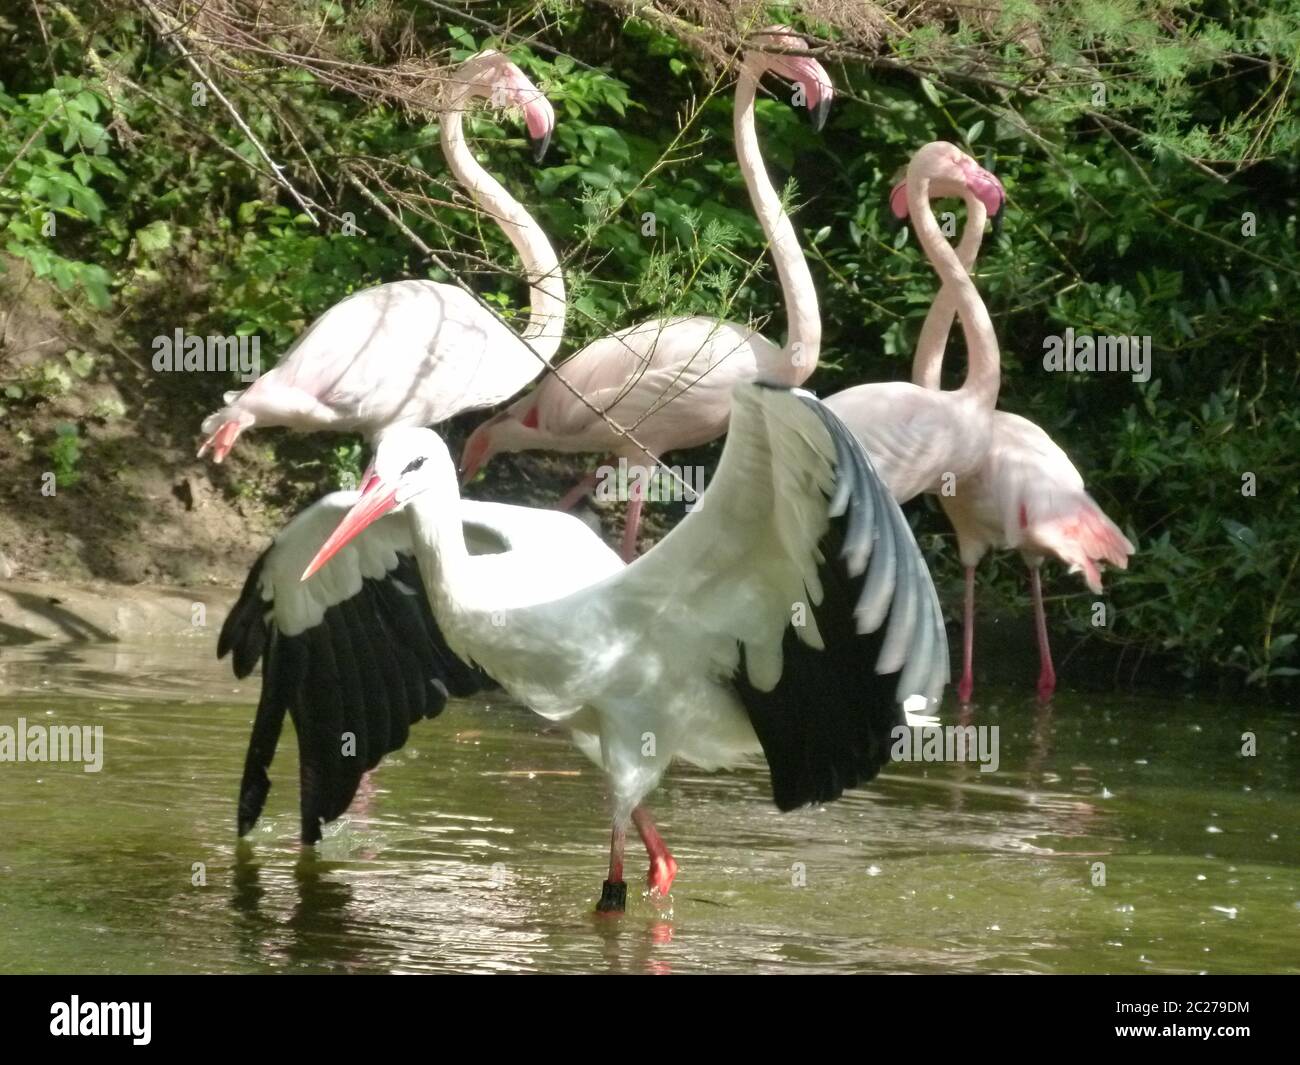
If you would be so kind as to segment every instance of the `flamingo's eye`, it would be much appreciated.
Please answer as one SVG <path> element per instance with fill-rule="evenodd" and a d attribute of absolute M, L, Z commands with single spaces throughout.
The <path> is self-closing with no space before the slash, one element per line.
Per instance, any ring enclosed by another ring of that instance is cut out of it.
<path fill-rule="evenodd" d="M 402 476 L 417 471 L 422 467 L 426 460 L 425 456 L 421 456 L 414 459 L 406 466 L 402 472 Z"/>

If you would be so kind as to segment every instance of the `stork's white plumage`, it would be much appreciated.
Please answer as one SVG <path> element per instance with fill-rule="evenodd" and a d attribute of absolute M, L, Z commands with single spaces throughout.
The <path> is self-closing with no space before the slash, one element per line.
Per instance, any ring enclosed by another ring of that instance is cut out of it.
<path fill-rule="evenodd" d="M 623 908 L 622 837 L 629 820 L 637 826 L 651 856 L 651 887 L 665 893 L 677 868 L 641 804 L 675 757 L 708 768 L 735 764 L 761 751 L 770 765 L 775 803 L 782 809 L 829 800 L 874 776 L 888 758 L 892 730 L 904 722 L 900 702 L 915 692 L 937 700 L 947 676 L 947 647 L 937 597 L 907 523 L 844 424 L 810 394 L 790 388 L 743 383 L 735 390 L 730 431 L 716 475 L 700 504 L 652 550 L 623 569 L 579 522 L 554 513 L 513 541 L 509 523 L 539 520 L 528 508 L 498 507 L 490 516 L 459 501 L 454 467 L 442 441 L 429 430 L 397 429 L 384 436 L 359 498 L 306 570 L 307 585 L 325 579 L 314 600 L 327 622 L 300 634 L 307 662 L 294 667 L 314 675 L 319 657 L 363 697 L 370 682 L 393 702 L 391 675 L 416 677 L 430 666 L 391 637 L 393 586 L 440 634 L 425 641 L 476 667 L 538 713 L 569 727 L 579 747 L 608 774 L 615 808 L 610 870 L 600 908 Z M 334 737 L 348 712 L 319 705 L 321 683 L 293 688 L 277 679 L 278 630 L 260 619 L 294 596 L 292 570 L 328 524 L 324 508 L 270 551 L 227 625 L 238 668 L 252 666 L 259 636 L 268 653 L 267 675 L 302 731 Z M 332 799 L 321 816 L 337 816 L 365 766 L 343 767 L 330 749 L 326 769 L 343 775 L 342 784 L 312 782 Z M 240 808 L 255 817 L 266 787 L 254 771 Z M 508 549 L 474 554 L 466 522 Z M 286 625 L 310 623 L 316 609 L 308 605 L 286 614 Z M 256 726 L 250 767 L 270 760 Z M 392 745 L 392 732 L 366 754 Z"/>
<path fill-rule="evenodd" d="M 463 112 L 475 96 L 521 108 L 540 159 L 554 127 L 554 114 L 548 101 L 515 64 L 499 53 L 486 50 L 460 65 L 441 117 L 441 143 L 452 171 L 484 211 L 500 226 L 523 260 L 530 287 L 530 318 L 522 337 L 458 286 L 419 279 L 394 282 L 362 290 L 341 301 L 318 318 L 272 369 L 243 391 L 227 393 L 224 407 L 205 418 L 200 458 L 209 448 L 220 463 L 243 431 L 255 426 L 287 426 L 303 431 L 357 431 L 374 438 L 393 425 L 435 425 L 463 411 L 494 405 L 514 396 L 536 378 L 561 344 L 565 313 L 565 290 L 558 260 L 546 236 L 525 209 L 474 159 L 463 134 Z"/>
<path fill-rule="evenodd" d="M 319 840 L 321 824 L 339 816 L 350 802 L 363 773 L 405 743 L 411 723 L 440 714 L 449 695 L 469 695 L 494 683 L 453 654 L 430 610 L 413 546 L 410 523 L 400 514 L 378 520 L 343 549 L 309 582 L 299 578 L 326 540 L 360 498 L 360 492 L 334 492 L 303 511 L 280 534 L 254 566 L 220 636 L 218 655 L 233 653 L 234 672 L 242 679 L 263 660 L 262 690 L 240 791 L 239 830 L 244 835 L 259 817 L 270 785 L 267 773 L 286 712 L 293 716 L 300 754 L 302 839 L 309 843 Z M 576 572 L 597 580 L 623 567 L 617 555 L 579 519 L 559 512 L 465 500 L 459 506 L 467 551 L 493 557 L 493 579 L 528 596 L 547 599 L 567 593 Z M 344 755 L 343 733 L 356 737 L 355 754 Z"/>

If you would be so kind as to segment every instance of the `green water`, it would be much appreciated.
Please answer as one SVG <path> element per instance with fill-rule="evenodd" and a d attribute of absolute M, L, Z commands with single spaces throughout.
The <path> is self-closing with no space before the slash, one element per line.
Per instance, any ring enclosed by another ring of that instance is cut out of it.
<path fill-rule="evenodd" d="M 828 971 L 1197 973 L 1300 972 L 1299 717 L 1257 702 L 1060 695 L 1046 712 L 1035 708 L 1028 674 L 1024 690 L 980 692 L 972 723 L 1000 726 L 1000 767 L 898 765 L 871 786 L 825 808 L 781 815 L 770 805 L 762 767 L 715 775 L 676 767 L 650 804 L 682 868 L 668 906 L 655 905 L 632 888 L 624 918 L 595 917 L 608 837 L 602 779 L 557 732 L 518 707 L 499 701 L 463 702 L 414 730 L 412 744 L 373 773 L 369 791 L 312 854 L 296 843 L 296 756 L 289 728 L 274 766 L 268 813 L 245 844 L 234 837 L 234 802 L 257 686 L 235 683 L 199 638 L 182 643 L 6 649 L 0 658 L 0 723 L 103 725 L 104 764 L 94 775 L 75 764 L 0 763 L 0 972 Z M 1244 732 L 1255 733 L 1257 754 L 1241 755 Z M 1094 885 L 1095 863 L 1104 863 L 1105 885 Z"/>

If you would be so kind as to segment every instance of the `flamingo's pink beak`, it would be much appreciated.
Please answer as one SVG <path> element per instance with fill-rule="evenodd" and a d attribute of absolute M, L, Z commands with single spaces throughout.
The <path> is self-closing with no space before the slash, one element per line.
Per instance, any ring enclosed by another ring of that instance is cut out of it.
<path fill-rule="evenodd" d="M 555 125 L 554 109 L 546 97 L 516 65 L 511 63 L 506 65 L 504 76 L 513 103 L 522 109 L 529 139 L 533 149 L 534 162 L 540 163 L 545 156 Z"/>
<path fill-rule="evenodd" d="M 203 442 L 197 454 L 197 458 L 202 458 L 209 448 L 213 451 L 213 461 L 219 465 L 229 453 L 242 430 L 243 426 L 236 418 L 224 423 Z"/>
<path fill-rule="evenodd" d="M 964 158 L 961 165 L 964 172 L 968 188 L 983 202 L 990 217 L 995 217 L 1004 205 L 1006 198 L 1005 190 L 1001 182 L 993 173 L 972 160 Z"/>
<path fill-rule="evenodd" d="M 308 565 L 300 579 L 305 582 L 324 566 L 340 549 L 372 523 L 396 507 L 396 488 L 390 488 L 374 474 L 370 473 L 360 498 L 348 512 Z"/>
<path fill-rule="evenodd" d="M 811 122 L 815 130 L 820 132 L 825 125 L 833 99 L 834 91 L 829 75 L 819 62 L 811 57 L 792 56 L 785 59 L 785 74 L 788 80 L 796 82 L 802 87 Z"/>
<path fill-rule="evenodd" d="M 555 124 L 554 110 L 548 100 L 538 91 L 534 90 L 535 95 L 523 104 L 524 116 L 530 142 L 533 148 L 534 163 L 541 163 L 547 151 Z"/>
<path fill-rule="evenodd" d="M 890 194 L 889 200 L 891 211 L 897 219 L 906 219 L 909 215 L 909 210 L 906 185 L 906 181 L 897 183 Z"/>
<path fill-rule="evenodd" d="M 462 451 L 459 467 L 462 487 L 469 483 L 488 459 L 490 451 L 490 435 L 481 427 L 472 433 L 466 442 Z"/>

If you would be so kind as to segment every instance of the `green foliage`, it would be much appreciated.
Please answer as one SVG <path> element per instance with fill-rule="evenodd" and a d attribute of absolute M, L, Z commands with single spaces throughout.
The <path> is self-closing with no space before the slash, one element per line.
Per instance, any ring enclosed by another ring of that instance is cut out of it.
<path fill-rule="evenodd" d="M 329 451 L 330 482 L 340 488 L 350 490 L 359 488 L 363 469 L 364 450 L 359 442 L 352 441 L 336 445 Z"/>
<path fill-rule="evenodd" d="M 1139 545 L 1129 573 L 1108 576 L 1112 625 L 1090 626 L 1092 597 L 1059 572 L 1052 587 L 1078 634 L 1164 655 L 1185 673 L 1227 668 L 1254 682 L 1292 675 L 1300 626 L 1296 468 L 1300 256 L 1295 201 L 1300 133 L 1293 74 L 1300 43 L 1299 5 L 1078 0 L 1060 5 L 1013 0 L 964 23 L 944 4 L 896 29 L 881 52 L 832 66 L 838 94 L 829 129 L 816 136 L 778 93 L 757 105 L 761 139 L 776 184 L 787 192 L 819 289 L 826 341 L 814 387 L 824 394 L 863 381 L 907 378 L 913 344 L 938 285 L 907 231 L 888 218 L 887 193 L 914 148 L 939 136 L 962 145 L 997 171 L 1011 194 L 1002 235 L 987 238 L 977 276 L 1003 343 L 1003 408 L 1033 417 L 1067 449 L 1099 501 Z M 299 67 L 263 56 L 223 68 L 223 87 L 289 179 L 331 210 L 315 224 L 265 173 L 260 153 L 214 102 L 195 105 L 192 75 L 128 13 L 104 18 L 85 0 L 68 4 L 93 30 L 100 67 L 88 62 L 84 26 L 65 26 L 48 53 L 35 29 L 11 36 L 0 80 L 0 229 L 4 246 L 65 291 L 104 308 L 115 295 L 125 320 L 145 336 L 173 328 L 261 336 L 263 356 L 275 357 L 321 312 L 357 288 L 410 275 L 449 279 L 343 178 L 347 160 L 367 160 L 402 217 L 493 305 L 514 316 L 527 304 L 514 252 L 492 221 L 454 201 L 429 116 L 338 91 Z M 601 6 L 548 2 L 543 39 L 567 56 L 489 36 L 479 23 L 445 24 L 434 8 L 306 4 L 319 46 L 352 63 L 397 63 L 411 39 L 456 61 L 485 46 L 507 49 L 555 103 L 558 125 L 546 165 L 530 165 L 516 118 L 476 109 L 465 125 L 479 160 L 530 208 L 565 256 L 571 348 L 608 330 L 665 313 L 708 313 L 759 323 L 773 339 L 783 335 L 784 308 L 733 154 L 729 84 L 653 20 L 625 19 Z M 1042 339 L 1067 330 L 1153 337 L 1153 378 L 1045 372 Z M 949 530 L 935 508 L 921 508 L 917 521 L 942 581 L 959 576 Z M 990 568 L 988 604 L 1025 606 L 1022 574 L 1013 562 Z M 538 5 L 475 4 L 474 16 L 539 31 Z M 359 473 L 360 451 L 332 440 L 321 445 L 334 480 Z M 48 380 L 7 383 L 23 392 L 74 387 L 74 368 L 55 365 Z M 151 95 L 101 83 L 100 69 L 119 70 Z M 952 341 L 949 379 L 961 373 L 962 342 Z M 288 129 L 325 131 L 304 147 Z M 58 438 L 74 468 L 78 440 Z M 339 225 L 350 214 L 364 236 Z"/>
<path fill-rule="evenodd" d="M 61 488 L 71 487 L 79 481 L 81 476 L 77 468 L 82 456 L 82 441 L 77 426 L 70 423 L 60 423 L 55 428 L 54 435 L 46 450 L 46 454 L 51 465 L 51 470 L 55 475 L 55 484 Z"/>
<path fill-rule="evenodd" d="M 80 260 L 75 253 L 85 228 L 103 222 L 106 204 L 96 186 L 123 180 L 123 172 L 108 156 L 109 136 L 98 120 L 103 106 L 102 98 L 78 78 L 58 77 L 44 92 L 9 95 L 0 83 L 0 175 L 0 236 L 5 250 L 28 261 L 37 277 L 51 279 L 62 292 L 81 291 L 95 308 L 108 307 L 110 275 L 101 265 Z"/>

